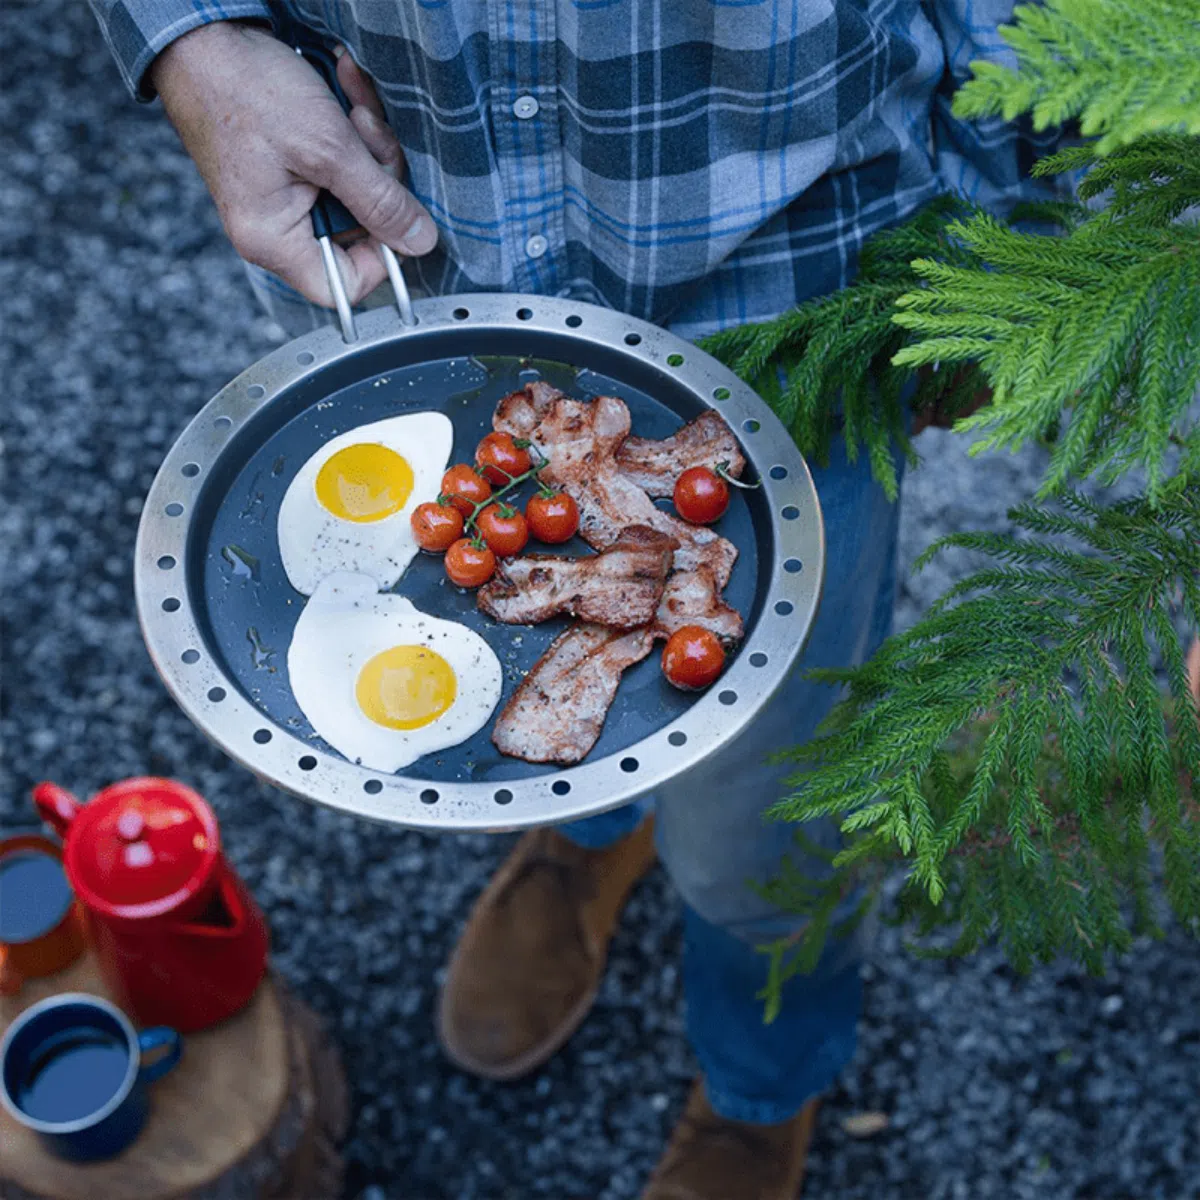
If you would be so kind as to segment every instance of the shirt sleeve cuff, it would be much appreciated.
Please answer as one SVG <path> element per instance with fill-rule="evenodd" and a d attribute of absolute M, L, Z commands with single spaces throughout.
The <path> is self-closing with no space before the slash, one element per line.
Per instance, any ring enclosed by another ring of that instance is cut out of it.
<path fill-rule="evenodd" d="M 127 88 L 138 101 L 151 102 L 156 95 L 148 76 L 150 64 L 170 43 L 196 28 L 222 20 L 258 20 L 274 28 L 273 14 L 264 0 L 113 0 L 92 0 L 92 5 L 104 36 Z"/>

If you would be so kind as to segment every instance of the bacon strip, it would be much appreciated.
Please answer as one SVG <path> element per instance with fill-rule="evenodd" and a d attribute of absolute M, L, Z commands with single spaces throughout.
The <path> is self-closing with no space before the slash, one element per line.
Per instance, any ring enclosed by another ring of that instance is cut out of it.
<path fill-rule="evenodd" d="M 666 439 L 658 440 L 628 436 L 618 450 L 616 457 L 617 467 L 623 475 L 653 497 L 671 497 L 677 479 L 687 469 L 698 466 L 712 467 L 725 462 L 728 474 L 737 479 L 745 468 L 745 459 L 731 429 L 717 411 L 707 410 Z"/>
<path fill-rule="evenodd" d="M 653 497 L 672 496 L 675 481 L 683 471 L 692 467 L 728 463 L 727 471 L 735 478 L 740 477 L 745 467 L 745 460 L 734 434 L 719 413 L 707 410 L 665 439 L 648 439 L 629 435 L 616 451 L 617 466 L 622 474 Z M 530 438 L 556 399 L 566 395 L 551 385 L 538 380 L 501 400 L 505 429 L 515 437 Z"/>
<path fill-rule="evenodd" d="M 551 762 L 569 766 L 582 760 L 597 742 L 624 670 L 649 655 L 655 641 L 648 626 L 624 633 L 602 626 L 575 622 L 553 642 L 518 687 L 495 723 L 491 739 L 502 753 L 531 762 Z"/>
<path fill-rule="evenodd" d="M 511 624 L 535 624 L 564 612 L 585 621 L 620 629 L 632 629 L 654 621 L 677 543 L 666 535 L 643 525 L 626 528 L 612 546 L 598 555 L 579 558 L 534 554 L 502 561 L 493 580 L 478 591 L 477 606 L 496 620 Z"/>
<path fill-rule="evenodd" d="M 534 431 L 554 401 L 566 395 L 555 387 L 543 381 L 536 381 L 500 399 L 494 417 L 494 428 L 499 432 L 508 432 L 515 438 L 531 438 Z"/>
<path fill-rule="evenodd" d="M 721 601 L 712 573 L 703 567 L 695 572 L 677 572 L 668 582 L 654 624 L 624 633 L 600 625 L 575 623 L 559 636 L 531 669 L 501 713 L 493 729 L 492 740 L 502 753 L 532 762 L 578 763 L 589 753 L 598 738 L 625 669 L 649 655 L 655 641 L 690 623 L 709 628 L 725 641 L 739 640 L 743 632 L 741 615 Z"/>
<path fill-rule="evenodd" d="M 743 620 L 737 610 L 724 603 L 714 577 L 710 569 L 702 566 L 691 572 L 675 572 L 668 581 L 657 612 L 653 630 L 656 637 L 667 638 L 683 626 L 698 625 L 710 630 L 727 643 L 739 642 L 744 632 Z"/>
<path fill-rule="evenodd" d="M 602 396 L 586 403 L 558 394 L 550 398 L 544 392 L 534 395 L 527 389 L 502 399 L 492 420 L 495 430 L 529 438 L 549 460 L 541 475 L 545 481 L 570 493 L 580 509 L 580 534 L 592 547 L 602 550 L 612 545 L 628 525 L 645 525 L 671 536 L 680 544 L 673 559 L 676 570 L 691 570 L 708 565 L 721 588 L 727 583 L 737 556 L 736 546 L 707 528 L 689 525 L 657 508 L 643 489 L 619 471 L 615 455 L 631 430 L 629 410 L 620 399 Z"/>

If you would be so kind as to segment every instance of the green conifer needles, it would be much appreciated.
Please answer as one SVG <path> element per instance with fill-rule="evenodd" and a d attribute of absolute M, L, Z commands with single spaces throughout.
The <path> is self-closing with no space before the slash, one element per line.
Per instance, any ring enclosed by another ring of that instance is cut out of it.
<path fill-rule="evenodd" d="M 727 364 L 758 391 L 783 420 L 804 454 L 826 466 L 831 439 L 841 429 L 852 461 L 865 449 L 874 475 L 894 500 L 898 491 L 893 449 L 897 444 L 911 459 L 916 459 L 904 431 L 902 400 L 913 371 L 892 359 L 912 338 L 894 322 L 895 303 L 919 282 L 910 264 L 914 258 L 930 258 L 967 268 L 975 259 L 948 231 L 952 221 L 975 211 L 954 197 L 944 195 L 903 225 L 875 236 L 864 248 L 856 281 L 840 291 L 810 301 L 774 321 L 735 327 L 701 341 L 702 347 Z M 911 402 L 920 408 L 936 404 L 950 415 L 966 407 L 982 382 L 974 365 L 963 370 L 928 373 Z"/>
<path fill-rule="evenodd" d="M 1169 131 L 1200 134 L 1200 9 L 1193 0 L 1046 0 L 1045 4 L 1025 4 L 1015 10 L 1015 25 L 1003 29 L 1005 39 L 1018 54 L 1020 74 L 994 62 L 973 63 L 974 77 L 957 92 L 954 112 L 966 118 L 1000 115 L 1009 120 L 1030 111 L 1039 130 L 1078 117 L 1083 135 L 1098 137 L 1100 154 L 1150 134 Z"/>
<path fill-rule="evenodd" d="M 1050 0 L 1020 7 L 1007 36 L 1019 70 L 979 63 L 954 104 L 963 117 L 1031 113 L 1040 127 L 1077 117 L 1092 141 L 1039 162 L 1034 174 L 1083 173 L 1079 200 L 1025 205 L 1009 223 L 948 198 L 866 245 L 856 283 L 770 323 L 721 333 L 706 346 L 757 387 L 781 415 L 805 452 L 820 461 L 841 419 L 851 451 L 866 447 L 875 476 L 895 493 L 892 453 L 897 442 L 911 455 L 899 415 L 917 377 L 914 404 L 962 414 L 985 382 L 993 402 L 954 425 L 977 436 L 973 449 L 1014 448 L 1033 438 L 1052 443 L 1037 505 L 1013 510 L 1018 536 L 960 532 L 937 545 L 981 553 L 989 563 L 942 598 L 922 620 L 857 669 L 814 673 L 847 693 L 815 741 L 786 753 L 802 769 L 773 815 L 798 823 L 798 850 L 805 852 L 804 821 L 834 817 L 846 838 L 832 875 L 791 865 L 764 889 L 771 901 L 811 917 L 799 935 L 762 948 L 768 956 L 767 1015 L 777 1010 L 784 980 L 812 963 L 859 896 L 864 904 L 898 864 L 907 870 L 902 888 L 885 911 L 915 933 L 923 950 L 962 954 L 996 938 L 1018 968 L 1066 952 L 1096 970 L 1138 930 L 1156 930 L 1157 880 L 1172 911 L 1185 922 L 1200 920 L 1200 731 L 1186 676 L 1180 636 L 1200 632 L 1200 434 L 1193 404 L 1200 382 L 1200 26 L 1200 0 Z M 1144 494 L 1105 507 L 1071 489 L 1087 476 L 1106 484 L 1133 467 L 1144 472 Z"/>
<path fill-rule="evenodd" d="M 1066 950 L 1095 967 L 1103 950 L 1129 942 L 1121 902 L 1132 899 L 1134 927 L 1153 928 L 1149 887 L 1151 846 L 1161 847 L 1166 895 L 1180 919 L 1200 918 L 1200 737 L 1175 621 L 1200 629 L 1200 494 L 1194 489 L 1168 495 L 1155 508 L 1143 497 L 1104 508 L 1068 491 L 1055 511 L 1025 505 L 1011 514 L 1023 537 L 962 533 L 943 539 L 926 557 L 951 545 L 989 555 L 992 563 L 952 589 L 915 628 L 890 640 L 872 660 L 857 670 L 820 672 L 818 678 L 848 686 L 848 697 L 816 740 L 787 754 L 806 767 L 773 815 L 792 820 L 836 816 L 851 839 L 837 861 L 849 871 L 900 855 L 909 863 L 908 915 L 924 928 L 957 924 L 956 953 L 999 935 L 1018 967 Z M 1160 659 L 1170 703 L 1165 711 L 1155 660 Z M 961 739 L 983 728 L 968 756 L 961 753 Z"/>
<path fill-rule="evenodd" d="M 1016 448 L 1067 413 L 1071 415 L 1055 445 L 1040 494 L 1044 496 L 1094 472 L 1107 482 L 1135 465 L 1146 469 L 1150 499 L 1158 501 L 1171 440 L 1188 436 L 1187 413 L 1200 379 L 1200 356 L 1187 349 L 1200 343 L 1200 228 L 1186 225 L 1161 226 L 1128 217 L 1119 221 L 1106 213 L 1080 222 L 1060 237 L 1022 233 L 981 212 L 947 228 L 975 258 L 969 265 L 925 256 L 912 264 L 924 286 L 899 296 L 895 321 L 921 338 L 896 352 L 896 365 L 978 362 L 993 387 L 993 403 L 960 423 L 959 429 L 981 431 L 972 453 L 999 447 Z"/>

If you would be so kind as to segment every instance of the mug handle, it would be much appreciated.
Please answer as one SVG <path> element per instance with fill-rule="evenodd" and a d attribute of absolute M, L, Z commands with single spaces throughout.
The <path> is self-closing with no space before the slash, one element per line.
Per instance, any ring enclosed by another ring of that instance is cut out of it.
<path fill-rule="evenodd" d="M 0 944 L 0 996 L 11 996 L 19 992 L 23 982 L 22 976 L 12 962 L 7 946 Z"/>
<path fill-rule="evenodd" d="M 173 1029 L 166 1027 L 155 1027 L 143 1031 L 137 1036 L 142 1056 L 154 1050 L 165 1047 L 167 1051 L 152 1063 L 142 1065 L 139 1074 L 140 1079 L 146 1083 L 151 1083 L 161 1078 L 171 1071 L 180 1061 L 183 1048 L 181 1035 Z"/>

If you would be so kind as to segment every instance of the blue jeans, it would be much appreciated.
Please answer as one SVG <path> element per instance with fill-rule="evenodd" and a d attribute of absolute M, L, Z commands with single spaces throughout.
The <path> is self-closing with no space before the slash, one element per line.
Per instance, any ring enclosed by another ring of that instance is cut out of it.
<path fill-rule="evenodd" d="M 763 812 L 786 791 L 782 782 L 796 767 L 766 761 L 774 751 L 807 741 L 838 698 L 836 690 L 801 678 L 805 668 L 855 666 L 869 657 L 890 632 L 894 600 L 898 510 L 873 481 L 865 456 L 852 465 L 838 441 L 828 468 L 813 468 L 826 526 L 827 572 L 819 613 L 800 666 L 748 732 L 704 767 L 702 775 L 679 777 L 651 798 L 562 827 L 561 832 L 581 846 L 599 848 L 626 836 L 654 809 L 659 856 L 684 900 L 684 987 L 689 1038 L 702 1068 L 710 1101 L 720 1115 L 743 1121 L 772 1124 L 795 1115 L 807 1100 L 828 1088 L 853 1055 L 861 996 L 860 967 L 862 934 L 830 944 L 814 972 L 796 977 L 786 986 L 781 1014 L 766 1025 L 758 993 L 766 981 L 766 959 L 756 947 L 801 929 L 804 919 L 771 906 L 748 884 L 771 879 L 789 854 L 813 877 L 827 870 L 826 862 L 796 852 L 791 824 L 763 820 Z M 268 285 L 253 268 L 250 276 L 270 314 L 291 333 L 298 334 L 329 318 L 273 279 Z M 837 846 L 838 834 L 831 822 L 817 822 L 804 829 L 810 840 L 827 847 Z"/>

